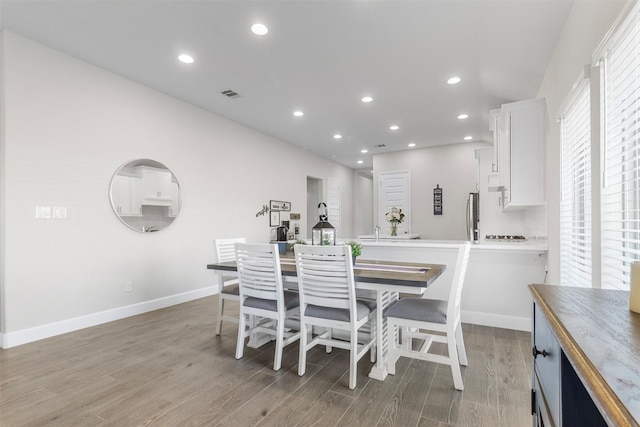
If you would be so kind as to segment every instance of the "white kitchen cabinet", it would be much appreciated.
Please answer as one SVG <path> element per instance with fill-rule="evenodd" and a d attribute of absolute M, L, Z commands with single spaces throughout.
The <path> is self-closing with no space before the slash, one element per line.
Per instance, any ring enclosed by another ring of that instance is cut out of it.
<path fill-rule="evenodd" d="M 178 183 L 174 182 L 171 182 L 171 191 L 172 203 L 169 208 L 168 217 L 176 217 L 180 210 L 180 191 Z"/>
<path fill-rule="evenodd" d="M 504 208 L 513 208 L 540 205 L 545 203 L 544 176 L 545 128 L 544 130 L 545 107 L 545 99 L 537 99 L 506 104 L 502 105 L 502 109 L 492 111 L 490 128 L 494 133 L 494 164 L 493 169 L 496 174 L 493 186 L 494 190 L 501 191 L 503 195 L 502 199 Z"/>
<path fill-rule="evenodd" d="M 171 206 L 173 203 L 171 192 L 171 171 L 144 166 L 140 166 L 136 168 L 141 174 L 142 178 L 143 197 L 142 200 L 142 205 L 163 206 Z"/>
<path fill-rule="evenodd" d="M 115 175 L 112 197 L 117 213 L 122 216 L 142 216 L 142 183 L 140 178 L 136 177 L 121 175 Z"/>

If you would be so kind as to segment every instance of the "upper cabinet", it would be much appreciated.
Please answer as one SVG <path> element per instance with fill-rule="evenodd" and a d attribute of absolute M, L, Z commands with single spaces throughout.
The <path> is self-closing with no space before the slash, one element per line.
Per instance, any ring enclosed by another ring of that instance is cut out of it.
<path fill-rule="evenodd" d="M 140 179 L 134 176 L 118 175 L 114 177 L 112 192 L 113 205 L 117 214 L 123 216 L 142 216 L 141 201 L 142 187 Z"/>
<path fill-rule="evenodd" d="M 544 179 L 545 137 L 544 121 L 545 115 L 545 99 L 537 99 L 506 104 L 502 105 L 501 109 L 491 111 L 490 128 L 494 136 L 494 160 L 492 166 L 493 174 L 490 189 L 502 192 L 502 202 L 504 208 L 510 208 L 540 205 L 545 203 Z"/>
<path fill-rule="evenodd" d="M 171 177 L 171 173 L 169 170 L 143 166 L 138 166 L 137 169 L 141 172 L 143 187 L 143 196 L 142 205 L 161 206 L 172 206 L 173 202 L 172 198 Z"/>

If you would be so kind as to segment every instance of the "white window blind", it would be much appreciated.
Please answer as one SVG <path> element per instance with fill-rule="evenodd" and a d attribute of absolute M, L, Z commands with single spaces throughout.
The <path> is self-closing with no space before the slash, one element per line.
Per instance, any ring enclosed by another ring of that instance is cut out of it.
<path fill-rule="evenodd" d="M 604 145 L 603 184 L 601 204 L 602 218 L 602 288 L 629 289 L 630 262 L 640 259 L 640 142 L 639 138 L 640 116 L 640 22 L 637 6 L 618 31 L 604 57 L 604 94 L 603 98 L 604 118 Z"/>
<path fill-rule="evenodd" d="M 568 107 L 561 118 L 562 182 L 561 186 L 562 196 L 560 207 L 560 278 L 562 286 L 569 286 L 592 287 L 592 228 L 591 163 L 590 100 L 590 88 L 587 80 L 581 85 L 577 88 L 573 101 Z"/>

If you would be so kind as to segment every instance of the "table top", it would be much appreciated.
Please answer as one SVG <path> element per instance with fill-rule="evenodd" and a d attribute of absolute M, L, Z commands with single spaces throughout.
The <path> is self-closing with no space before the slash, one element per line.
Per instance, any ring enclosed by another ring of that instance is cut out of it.
<path fill-rule="evenodd" d="M 401 286 L 422 288 L 427 287 L 441 275 L 446 269 L 446 265 L 370 260 L 362 260 L 358 259 L 354 267 L 354 275 L 356 282 L 361 282 L 379 284 L 389 284 Z M 290 257 L 281 256 L 281 269 L 284 276 L 296 276 L 296 269 L 295 260 Z M 220 263 L 208 264 L 207 269 L 223 271 L 237 271 L 236 262 L 234 261 Z"/>
<path fill-rule="evenodd" d="M 542 310 L 562 349 L 598 408 L 609 425 L 638 426 L 640 421 L 640 314 L 629 311 L 629 292 L 626 291 L 546 285 L 530 285 L 530 289 L 535 301 Z"/>

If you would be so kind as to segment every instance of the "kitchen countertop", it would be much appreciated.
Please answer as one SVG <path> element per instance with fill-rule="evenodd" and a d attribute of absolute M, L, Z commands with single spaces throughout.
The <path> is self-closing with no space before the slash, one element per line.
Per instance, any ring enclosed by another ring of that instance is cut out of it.
<path fill-rule="evenodd" d="M 629 311 L 629 291 L 544 285 L 530 285 L 531 294 L 543 312 L 562 349 L 599 410 L 609 425 L 622 426 L 638 426 L 640 421 L 640 374 L 638 368 L 640 364 L 640 314 Z"/>
<path fill-rule="evenodd" d="M 428 248 L 449 248 L 453 245 L 459 245 L 465 241 L 459 240 L 439 240 L 417 239 L 380 239 L 377 243 L 374 239 L 357 239 L 363 246 L 390 247 L 405 247 Z M 503 242 L 492 240 L 482 240 L 477 243 L 472 244 L 471 251 L 521 251 L 544 252 L 548 250 L 547 240 L 528 240 L 524 242 Z M 345 242 L 354 239 L 338 239 Z"/>

